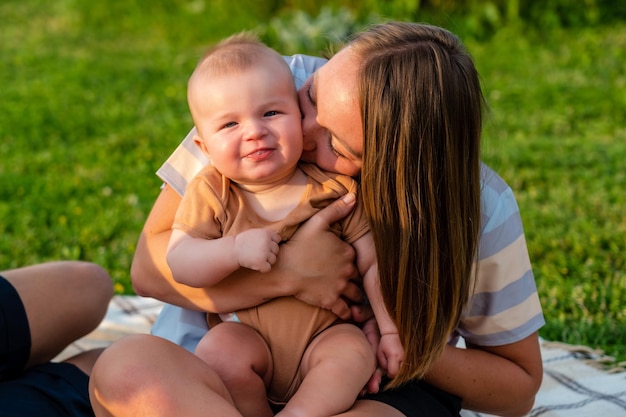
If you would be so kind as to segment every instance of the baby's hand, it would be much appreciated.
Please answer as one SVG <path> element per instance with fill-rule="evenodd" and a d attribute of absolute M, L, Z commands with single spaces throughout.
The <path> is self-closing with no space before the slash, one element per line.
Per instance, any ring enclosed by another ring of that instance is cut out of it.
<path fill-rule="evenodd" d="M 259 229 L 250 229 L 239 234 L 235 238 L 234 248 L 237 255 L 240 266 L 261 272 L 267 272 L 271 270 L 272 266 L 276 261 L 279 249 L 280 235 L 275 231 L 268 229 Z"/>
<path fill-rule="evenodd" d="M 380 366 L 386 370 L 388 376 L 392 378 L 396 376 L 401 366 L 404 354 L 403 348 L 398 333 L 389 333 L 381 335 L 377 356 Z"/>

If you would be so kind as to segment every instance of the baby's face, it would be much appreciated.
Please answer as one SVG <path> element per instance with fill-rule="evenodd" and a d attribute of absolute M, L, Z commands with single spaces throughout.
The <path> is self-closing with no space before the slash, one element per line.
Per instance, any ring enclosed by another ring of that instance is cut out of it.
<path fill-rule="evenodd" d="M 223 174 L 237 182 L 249 184 L 258 184 L 279 181 L 292 172 L 302 153 L 301 115 L 294 84 L 288 69 L 278 67 L 279 63 L 270 62 L 265 65 L 258 65 L 251 68 L 209 78 L 195 85 L 195 90 L 190 96 L 190 105 L 199 136 L 197 142 L 208 155 L 214 165 Z"/>

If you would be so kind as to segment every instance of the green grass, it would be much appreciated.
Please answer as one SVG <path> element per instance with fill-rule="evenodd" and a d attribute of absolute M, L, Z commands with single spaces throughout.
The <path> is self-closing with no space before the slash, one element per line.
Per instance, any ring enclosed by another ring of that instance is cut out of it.
<path fill-rule="evenodd" d="M 470 45 L 483 75 L 486 92 L 492 111 L 484 147 L 485 158 L 510 184 L 516 192 L 525 227 L 528 244 L 547 322 L 541 333 L 544 338 L 600 347 L 621 360 L 626 359 L 623 343 L 626 338 L 626 149 L 626 74 L 623 64 L 626 59 L 626 26 L 536 34 L 502 33 L 493 42 Z"/>
<path fill-rule="evenodd" d="M 128 272 L 139 233 L 160 187 L 154 173 L 192 125 L 185 102 L 185 81 L 206 45 L 230 33 L 262 23 L 253 8 L 238 14 L 226 8 L 202 10 L 203 2 L 165 2 L 117 1 L 105 2 L 9 0 L 0 5 L 0 270 L 52 259 L 83 259 L 100 263 L 112 273 L 118 293 L 132 293 Z M 491 113 L 485 132 L 484 159 L 512 186 L 518 198 L 547 324 L 540 332 L 544 338 L 598 347 L 626 361 L 626 219 L 626 71 L 626 24 L 545 33 L 505 28 L 490 40 L 465 40 L 480 69 Z"/>

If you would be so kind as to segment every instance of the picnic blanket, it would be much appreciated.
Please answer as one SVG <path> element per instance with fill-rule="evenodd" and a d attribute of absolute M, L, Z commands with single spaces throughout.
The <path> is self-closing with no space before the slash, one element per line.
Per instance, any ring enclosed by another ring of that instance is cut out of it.
<path fill-rule="evenodd" d="M 623 364 L 615 364 L 601 352 L 584 346 L 576 346 L 541 340 L 541 346 L 544 368 L 543 382 L 536 398 L 536 402 L 533 409 L 528 415 L 532 417 L 626 417 L 626 371 Z M 60 360 L 85 350 L 106 346 L 118 338 L 132 333 L 148 333 L 162 307 L 162 303 L 153 299 L 134 296 L 115 296 L 111 302 L 105 319 L 95 331 L 71 345 L 56 358 Z M 462 417 L 486 417 L 490 415 L 463 410 Z M 608 363 L 613 365 L 609 370 Z"/>

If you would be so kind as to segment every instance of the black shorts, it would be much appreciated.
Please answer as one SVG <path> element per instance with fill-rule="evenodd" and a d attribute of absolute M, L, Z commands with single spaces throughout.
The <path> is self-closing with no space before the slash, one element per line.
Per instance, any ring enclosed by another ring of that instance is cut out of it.
<path fill-rule="evenodd" d="M 76 366 L 66 363 L 47 363 L 32 367 L 16 378 L 0 382 L 0 417 L 94 417 L 89 399 L 88 388 L 89 377 Z"/>
<path fill-rule="evenodd" d="M 73 365 L 65 363 L 47 363 L 23 370 L 29 356 L 31 344 L 29 325 L 22 302 L 17 292 L 7 280 L 0 276 L 0 417 L 94 417 L 89 400 L 88 389 L 89 376 Z"/>
<path fill-rule="evenodd" d="M 15 289 L 4 277 L 0 276 L 0 381 L 14 376 L 18 374 L 22 371 L 28 360 L 31 347 L 31 342 L 29 326 L 25 310 L 19 295 Z"/>
<path fill-rule="evenodd" d="M 461 398 L 441 390 L 423 381 L 415 380 L 404 385 L 396 389 L 381 391 L 375 394 L 367 394 L 364 399 L 372 400 L 384 403 L 398 410 L 408 417 L 459 417 L 461 409 Z M 383 380 L 383 384 L 387 381 Z"/>

